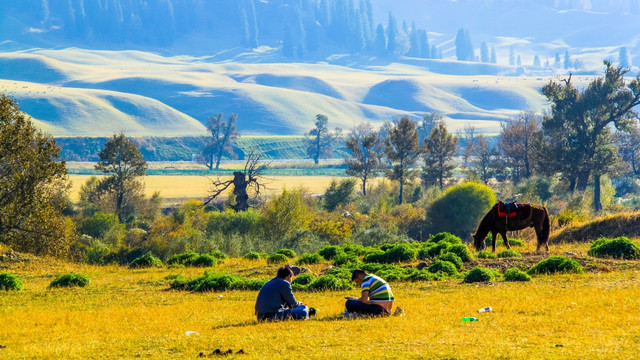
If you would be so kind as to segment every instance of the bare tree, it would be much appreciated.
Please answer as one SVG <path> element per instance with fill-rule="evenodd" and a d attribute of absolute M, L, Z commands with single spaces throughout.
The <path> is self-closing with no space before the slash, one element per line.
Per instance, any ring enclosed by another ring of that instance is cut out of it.
<path fill-rule="evenodd" d="M 245 211 L 249 208 L 248 201 L 248 189 L 253 189 L 258 197 L 260 191 L 266 189 L 265 185 L 261 182 L 262 172 L 268 168 L 270 162 L 265 162 L 261 160 L 261 156 L 254 147 L 248 153 L 243 171 L 237 171 L 233 173 L 233 179 L 223 181 L 219 178 L 212 181 L 212 189 L 208 198 L 204 204 L 206 205 L 222 194 L 232 185 L 236 203 L 231 206 L 236 212 Z"/>
<path fill-rule="evenodd" d="M 357 177 L 361 180 L 363 195 L 366 195 L 366 188 L 367 182 L 370 178 L 375 177 L 382 171 L 379 159 L 378 154 L 382 152 L 382 143 L 378 136 L 377 132 L 373 129 L 371 125 L 366 122 L 354 128 L 351 138 L 346 141 L 346 147 L 351 152 L 351 156 L 344 159 L 347 166 L 346 173 L 351 176 Z"/>

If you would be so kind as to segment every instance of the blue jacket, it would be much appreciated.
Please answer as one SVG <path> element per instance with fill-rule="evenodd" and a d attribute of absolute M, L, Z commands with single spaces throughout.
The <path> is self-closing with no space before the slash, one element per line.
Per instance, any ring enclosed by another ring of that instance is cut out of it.
<path fill-rule="evenodd" d="M 256 300 L 255 309 L 255 314 L 259 316 L 264 315 L 277 313 L 281 309 L 285 307 L 290 308 L 294 308 L 301 304 L 296 301 L 291 288 L 291 284 L 285 280 L 279 277 L 275 277 L 267 282 L 260 290 Z"/>

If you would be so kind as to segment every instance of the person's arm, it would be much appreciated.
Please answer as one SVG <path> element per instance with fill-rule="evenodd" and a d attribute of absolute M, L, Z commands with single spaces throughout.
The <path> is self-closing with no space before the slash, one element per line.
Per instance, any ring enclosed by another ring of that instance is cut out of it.
<path fill-rule="evenodd" d="M 291 284 L 285 281 L 283 285 L 282 286 L 281 296 L 285 303 L 285 305 L 291 308 L 295 308 L 301 304 L 295 298 L 292 291 Z"/>
<path fill-rule="evenodd" d="M 363 303 L 367 304 L 371 303 L 369 301 L 369 291 L 367 290 L 363 291 L 362 290 L 361 297 L 357 299 L 359 301 Z"/>

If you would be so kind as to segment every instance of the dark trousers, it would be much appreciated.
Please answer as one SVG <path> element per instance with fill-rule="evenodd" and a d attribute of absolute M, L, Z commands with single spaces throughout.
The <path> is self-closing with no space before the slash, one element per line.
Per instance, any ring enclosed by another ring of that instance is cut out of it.
<path fill-rule="evenodd" d="M 348 299 L 345 304 L 346 310 L 350 313 L 356 313 L 366 315 L 382 315 L 386 312 L 380 305 L 372 304 L 367 304 L 360 301 L 356 299 Z"/>

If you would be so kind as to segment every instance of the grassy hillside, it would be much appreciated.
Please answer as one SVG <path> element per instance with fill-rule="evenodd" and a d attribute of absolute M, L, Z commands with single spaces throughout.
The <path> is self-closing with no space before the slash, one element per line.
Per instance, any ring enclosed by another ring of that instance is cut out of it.
<path fill-rule="evenodd" d="M 238 129 L 244 134 L 302 134 L 312 128 L 316 113 L 328 114 L 330 125 L 348 129 L 365 120 L 376 124 L 404 114 L 418 118 L 425 112 L 438 111 L 445 115 L 450 130 L 461 129 L 470 120 L 480 132 L 497 132 L 500 122 L 524 110 L 541 111 L 546 105 L 538 90 L 551 77 L 515 77 L 515 67 L 435 60 L 405 60 L 401 62 L 346 66 L 323 63 L 314 64 L 213 62 L 209 59 L 184 56 L 167 57 L 140 51 L 96 51 L 71 48 L 59 50 L 34 50 L 0 53 L 0 92 L 13 96 L 25 111 L 35 119 L 41 127 L 55 136 L 100 137 L 123 131 L 129 136 L 152 137 L 200 136 L 204 131 L 203 121 L 218 112 L 238 114 Z M 451 66 L 458 68 L 456 74 L 468 67 L 469 76 L 444 75 L 431 72 L 431 68 L 442 71 Z M 573 81 L 578 84 L 586 79 L 574 76 Z M 471 75 L 489 73 L 494 75 Z"/>
<path fill-rule="evenodd" d="M 635 212 L 631 213 L 624 213 L 612 215 L 569 226 L 561 229 L 552 234 L 549 241 L 553 243 L 558 242 L 590 242 L 602 237 L 610 238 L 614 238 L 622 236 L 629 237 L 633 237 L 640 236 L 640 212 Z"/>

